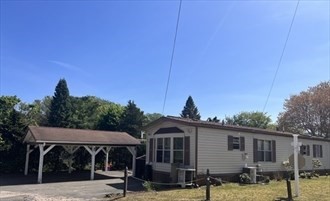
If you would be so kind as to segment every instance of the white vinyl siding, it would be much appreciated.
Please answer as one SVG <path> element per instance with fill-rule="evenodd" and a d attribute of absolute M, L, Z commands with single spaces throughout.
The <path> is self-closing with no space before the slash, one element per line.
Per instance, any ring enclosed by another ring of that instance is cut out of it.
<path fill-rule="evenodd" d="M 254 133 L 234 131 L 210 128 L 198 127 L 197 167 L 195 167 L 196 162 L 195 160 L 196 148 L 195 144 L 196 140 L 195 138 L 196 128 L 191 126 L 182 125 L 178 123 L 164 122 L 146 131 L 148 132 L 147 138 L 154 138 L 153 142 L 155 151 L 153 156 L 154 162 L 152 163 L 153 169 L 157 171 L 170 172 L 171 170 L 171 163 L 173 163 L 173 138 L 189 136 L 190 138 L 190 166 L 197 169 L 197 174 L 204 174 L 208 168 L 212 174 L 241 173 L 245 164 L 254 167 L 258 164 L 260 164 L 263 172 L 278 171 L 283 171 L 282 162 L 287 160 L 293 153 L 293 148 L 291 145 L 293 138 L 290 136 L 288 137 Z M 298 141 L 305 145 L 309 145 L 310 149 L 310 155 L 302 155 L 306 160 L 306 165 L 300 170 L 312 170 L 313 148 L 313 144 L 322 146 L 323 157 L 318 159 L 324 164 L 318 169 L 330 169 L 330 142 L 317 139 L 306 139 L 298 137 Z M 253 153 L 253 139 L 276 141 L 276 162 L 268 162 L 262 161 L 254 162 Z M 167 137 L 171 138 L 171 144 L 170 163 L 156 163 L 156 145 L 157 138 L 165 138 Z M 241 151 L 236 150 L 228 151 L 228 135 L 235 137 L 244 137 L 245 141 L 245 150 Z M 155 132 L 160 128 L 171 127 L 176 126 L 185 132 L 183 133 L 177 133 L 165 134 L 149 135 Z M 147 146 L 147 158 L 149 158 L 149 146 Z M 247 159 L 244 159 L 243 155 L 247 155 Z"/>
<path fill-rule="evenodd" d="M 152 163 L 153 169 L 154 170 L 164 172 L 171 172 L 171 163 L 173 163 L 173 138 L 177 137 L 179 138 L 190 137 L 190 144 L 189 161 L 190 165 L 188 165 L 192 168 L 195 168 L 195 131 L 196 131 L 195 127 L 185 126 L 179 125 L 181 124 L 176 124 L 165 122 L 164 123 L 146 131 L 149 135 L 147 135 L 147 138 L 152 138 L 154 139 L 155 147 L 157 146 L 156 142 L 158 138 L 171 138 L 171 142 L 170 163 L 164 163 L 156 162 L 156 149 L 155 149 L 154 158 L 154 162 Z M 149 134 L 155 132 L 160 128 L 165 128 L 168 127 L 177 127 L 185 132 L 186 133 L 177 133 L 161 134 L 151 135 Z M 147 158 L 149 158 L 149 146 L 147 146 Z"/>
<path fill-rule="evenodd" d="M 228 135 L 235 136 L 239 135 L 237 131 L 232 131 L 208 128 L 198 128 L 198 154 L 197 161 L 198 159 L 197 168 L 198 174 L 204 174 L 208 168 L 212 174 L 241 173 L 246 162 L 248 166 L 256 167 L 257 163 L 261 165 L 262 171 L 267 172 L 274 171 L 283 171 L 282 162 L 288 160 L 289 156 L 293 153 L 293 147 L 290 145 L 294 138 L 290 137 L 286 137 L 252 133 L 240 132 L 240 136 L 245 137 L 245 152 L 228 151 L 227 142 Z M 269 141 L 276 141 L 276 162 L 260 161 L 254 163 L 253 156 L 253 139 Z M 325 141 L 316 140 L 302 139 L 298 138 L 298 141 L 304 144 L 318 144 L 322 145 L 323 156 L 328 156 L 326 157 L 319 158 L 323 165 L 320 169 L 330 169 L 330 143 Z M 313 155 L 311 151 L 311 156 L 304 156 L 306 160 L 306 165 L 301 170 L 312 170 L 311 160 Z M 242 154 L 247 154 L 248 158 L 244 160 Z"/>

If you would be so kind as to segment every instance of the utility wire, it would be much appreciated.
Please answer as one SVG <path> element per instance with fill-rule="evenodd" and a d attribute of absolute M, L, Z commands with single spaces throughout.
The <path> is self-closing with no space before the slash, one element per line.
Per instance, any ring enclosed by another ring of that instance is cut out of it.
<path fill-rule="evenodd" d="M 298 0 L 296 6 L 294 13 L 289 29 L 282 51 L 277 67 L 274 77 L 272 81 L 270 89 L 266 99 L 266 101 L 263 108 L 263 114 L 265 110 L 269 100 L 269 98 L 271 94 L 274 84 L 275 81 L 281 64 L 282 60 L 287 44 L 291 31 L 295 18 L 300 1 L 301 0 Z"/>
<path fill-rule="evenodd" d="M 166 103 L 168 90 L 169 86 L 170 79 L 171 75 L 172 68 L 174 55 L 176 45 L 176 41 L 178 29 L 180 19 L 180 15 L 181 11 L 182 0 L 180 0 L 179 8 L 178 13 L 176 27 L 175 36 L 174 38 L 172 52 L 170 64 L 168 76 L 166 87 L 164 99 L 162 111 L 163 116 L 164 115 L 164 111 Z"/>

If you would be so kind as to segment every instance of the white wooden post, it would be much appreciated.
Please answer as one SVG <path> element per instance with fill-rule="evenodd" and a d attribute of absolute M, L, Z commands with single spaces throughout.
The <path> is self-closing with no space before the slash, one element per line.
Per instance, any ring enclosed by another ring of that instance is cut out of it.
<path fill-rule="evenodd" d="M 91 161 L 91 175 L 90 179 L 93 180 L 94 180 L 94 176 L 95 166 L 95 146 L 92 146 L 92 151 L 91 158 L 92 156 Z"/>
<path fill-rule="evenodd" d="M 105 151 L 103 148 L 102 151 L 106 154 L 105 163 L 105 170 L 107 173 L 108 169 L 108 163 L 109 163 L 108 159 L 109 155 L 109 150 L 110 152 L 111 147 L 106 147 Z"/>
<path fill-rule="evenodd" d="M 40 152 L 39 157 L 39 161 L 38 176 L 38 183 L 41 184 L 42 182 L 42 171 L 43 167 L 44 151 L 44 146 L 43 144 L 39 144 L 39 150 Z"/>
<path fill-rule="evenodd" d="M 132 175 L 135 176 L 136 161 L 136 154 L 137 150 L 136 152 L 136 147 L 127 147 L 128 151 L 129 150 L 133 157 L 132 158 Z"/>
<path fill-rule="evenodd" d="M 300 196 L 299 185 L 299 176 L 298 159 L 298 154 L 300 150 L 301 143 L 298 142 L 298 134 L 293 134 L 293 143 L 290 144 L 293 146 L 294 152 L 294 168 L 295 184 L 295 194 L 298 198 Z"/>
<path fill-rule="evenodd" d="M 52 145 L 45 150 L 44 151 L 45 144 L 39 144 L 40 155 L 39 156 L 39 161 L 38 176 L 38 183 L 40 184 L 42 183 L 42 179 L 43 163 L 44 155 L 45 155 L 56 145 Z"/>
<path fill-rule="evenodd" d="M 24 175 L 27 175 L 28 174 L 28 170 L 29 158 L 30 150 L 30 146 L 28 143 L 26 153 L 26 157 L 25 166 Z"/>
<path fill-rule="evenodd" d="M 104 148 L 103 147 L 99 147 L 95 152 L 95 146 L 92 146 L 91 149 L 87 146 L 84 146 L 87 151 L 91 154 L 91 175 L 90 179 L 93 180 L 94 180 L 95 163 L 95 157 L 98 153 L 100 151 Z"/>

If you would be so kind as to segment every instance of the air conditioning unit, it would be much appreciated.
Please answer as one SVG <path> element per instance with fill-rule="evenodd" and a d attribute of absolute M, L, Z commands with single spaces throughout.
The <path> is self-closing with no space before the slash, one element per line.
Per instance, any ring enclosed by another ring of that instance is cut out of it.
<path fill-rule="evenodd" d="M 249 175 L 251 179 L 251 183 L 257 183 L 257 179 L 255 178 L 257 178 L 257 174 L 256 167 L 244 167 L 243 169 L 243 173 L 245 173 L 249 174 Z"/>

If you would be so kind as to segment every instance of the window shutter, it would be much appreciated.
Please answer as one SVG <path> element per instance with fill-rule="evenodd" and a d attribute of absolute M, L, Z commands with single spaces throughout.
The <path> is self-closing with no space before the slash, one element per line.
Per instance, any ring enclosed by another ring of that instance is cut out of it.
<path fill-rule="evenodd" d="M 305 150 L 305 147 L 307 146 L 303 145 L 300 147 L 300 154 L 303 155 Z"/>
<path fill-rule="evenodd" d="M 240 151 L 245 151 L 245 138 L 244 137 L 240 137 Z"/>
<path fill-rule="evenodd" d="M 316 145 L 313 144 L 313 157 L 316 158 Z"/>
<path fill-rule="evenodd" d="M 149 162 L 153 162 L 153 156 L 154 148 L 153 150 L 154 145 L 153 147 L 154 143 L 152 142 L 154 142 L 152 138 L 149 140 Z"/>
<path fill-rule="evenodd" d="M 318 145 L 320 146 L 320 158 L 324 157 L 323 156 L 323 154 L 322 145 Z"/>
<path fill-rule="evenodd" d="M 233 150 L 233 136 L 228 135 L 228 150 Z"/>
<path fill-rule="evenodd" d="M 307 146 L 307 150 L 306 153 L 307 151 L 307 156 L 310 156 L 310 145 L 306 145 Z"/>
<path fill-rule="evenodd" d="M 276 141 L 274 140 L 272 140 L 272 162 L 276 162 Z"/>
<path fill-rule="evenodd" d="M 258 140 L 257 139 L 253 139 L 253 158 L 254 162 L 258 162 Z"/>
<path fill-rule="evenodd" d="M 184 165 L 190 165 L 190 138 L 191 137 L 188 136 L 184 137 Z"/>

